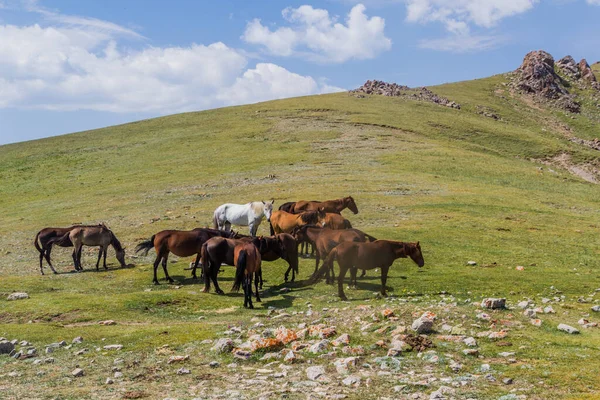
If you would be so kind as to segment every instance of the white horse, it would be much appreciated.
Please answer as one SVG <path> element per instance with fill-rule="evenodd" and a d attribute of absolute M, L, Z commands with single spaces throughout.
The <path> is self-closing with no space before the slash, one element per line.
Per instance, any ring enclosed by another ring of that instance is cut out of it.
<path fill-rule="evenodd" d="M 216 228 L 228 231 L 231 229 L 231 225 L 245 226 L 249 226 L 250 236 L 255 236 L 259 225 L 264 217 L 270 222 L 274 199 L 267 202 L 261 201 L 253 202 L 241 205 L 228 203 L 219 206 L 214 212 L 213 222 L 215 230 Z"/>

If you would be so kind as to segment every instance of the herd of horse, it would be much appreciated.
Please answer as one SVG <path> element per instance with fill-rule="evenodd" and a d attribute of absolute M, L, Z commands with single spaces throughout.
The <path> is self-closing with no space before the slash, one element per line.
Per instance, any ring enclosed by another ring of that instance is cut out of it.
<path fill-rule="evenodd" d="M 212 228 L 197 228 L 190 231 L 176 230 L 163 230 L 137 245 L 135 251 L 146 255 L 153 247 L 157 255 L 153 265 L 153 283 L 159 285 L 157 276 L 158 266 L 162 265 L 166 281 L 174 283 L 167 270 L 168 259 L 170 252 L 180 257 L 196 256 L 192 266 L 192 278 L 197 279 L 197 270 L 200 264 L 204 283 L 204 292 L 210 292 L 211 281 L 217 294 L 224 294 L 219 286 L 217 278 L 223 264 L 236 267 L 232 290 L 237 292 L 241 286 L 244 292 L 244 307 L 252 308 L 253 282 L 256 301 L 261 302 L 258 289 L 262 289 L 262 261 L 284 260 L 289 264 L 283 279 L 288 282 L 290 272 L 292 283 L 298 273 L 299 245 L 311 245 L 315 254 L 315 270 L 311 278 L 314 283 L 326 276 L 327 283 L 334 283 L 334 260 L 339 264 L 338 285 L 338 294 L 341 299 L 347 299 L 342 288 L 346 273 L 350 271 L 350 285 L 356 285 L 357 269 L 364 271 L 380 268 L 381 272 L 381 293 L 386 296 L 386 282 L 389 269 L 397 258 L 411 258 L 420 268 L 425 264 L 419 242 L 412 243 L 378 239 L 352 227 L 351 223 L 340 214 L 343 210 L 348 209 L 357 215 L 358 209 L 353 197 L 349 196 L 336 200 L 287 202 L 273 212 L 273 201 L 261 201 L 244 204 L 223 204 L 214 211 Z M 125 251 L 114 233 L 104 224 L 94 225 L 76 225 L 65 228 L 45 228 L 37 233 L 34 244 L 39 253 L 40 269 L 43 276 L 43 260 L 46 260 L 53 272 L 57 273 L 52 265 L 50 256 L 53 245 L 74 248 L 72 255 L 76 272 L 82 270 L 81 255 L 83 245 L 99 247 L 97 271 L 103 255 L 105 270 L 108 246 L 113 246 L 120 265 L 125 268 Z M 256 236 L 257 228 L 265 217 L 270 225 L 271 236 Z M 232 225 L 248 226 L 250 235 L 244 235 L 230 229 Z"/>

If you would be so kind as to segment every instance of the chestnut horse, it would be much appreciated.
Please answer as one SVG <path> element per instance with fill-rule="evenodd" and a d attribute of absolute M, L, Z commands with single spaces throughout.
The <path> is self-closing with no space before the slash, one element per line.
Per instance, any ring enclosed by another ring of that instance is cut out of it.
<path fill-rule="evenodd" d="M 237 245 L 251 242 L 252 237 L 236 238 L 230 238 L 217 236 L 209 239 L 202 245 L 200 253 L 202 267 L 205 284 L 203 292 L 208 293 L 210 290 L 210 281 L 212 280 L 217 294 L 224 294 L 218 284 L 217 278 L 220 267 L 223 264 L 235 266 L 234 250 Z M 195 265 L 193 275 L 195 276 Z"/>
<path fill-rule="evenodd" d="M 96 268 L 97 271 L 103 254 L 103 267 L 107 269 L 106 261 L 108 246 L 112 246 L 115 250 L 117 259 L 122 267 L 126 266 L 124 257 L 125 253 L 121 244 L 112 231 L 103 224 L 95 226 L 76 226 L 62 236 L 58 238 L 51 239 L 48 243 L 66 247 L 71 243 L 74 247 L 73 256 L 76 270 L 80 271 L 83 269 L 81 263 L 81 255 L 83 245 L 100 247 Z"/>
<path fill-rule="evenodd" d="M 294 213 L 298 213 L 306 211 L 313 211 L 322 208 L 329 213 L 335 213 L 340 214 L 343 209 L 347 208 L 351 210 L 354 214 L 358 214 L 358 209 L 354 199 L 350 196 L 339 199 L 335 200 L 329 200 L 320 202 L 318 201 L 299 201 L 294 204 L 292 212 Z"/>
<path fill-rule="evenodd" d="M 271 216 L 271 234 L 272 236 L 278 233 L 290 233 L 294 228 L 308 224 L 322 224 L 326 214 L 323 208 L 321 208 L 316 211 L 303 212 L 302 214 L 293 214 L 282 211 L 275 211 Z"/>
<path fill-rule="evenodd" d="M 351 229 L 352 226 L 349 220 L 345 219 L 342 215 L 335 213 L 327 213 L 324 222 L 324 227 L 335 230 L 346 229 Z"/>
<path fill-rule="evenodd" d="M 347 300 L 343 290 L 343 280 L 347 271 L 351 270 L 351 280 L 355 279 L 357 269 L 370 270 L 370 269 L 381 268 L 381 294 L 386 297 L 386 285 L 389 268 L 397 258 L 405 258 L 409 257 L 420 267 L 424 266 L 424 261 L 419 242 L 413 243 L 406 243 L 397 241 L 383 240 L 377 240 L 374 242 L 365 243 L 349 242 L 344 242 L 332 249 L 323 265 L 313 277 L 315 281 L 325 274 L 333 265 L 334 260 L 337 260 L 340 268 L 338 279 L 338 295 L 343 300 Z"/>
<path fill-rule="evenodd" d="M 232 287 L 232 291 L 239 291 L 240 285 L 243 287 L 244 293 L 244 307 L 247 308 L 253 309 L 254 307 L 252 303 L 252 281 L 254 275 L 255 281 L 255 287 L 256 301 L 261 302 L 259 295 L 258 288 L 258 278 L 261 268 L 261 258 L 260 253 L 254 244 L 246 242 L 235 245 L 234 252 L 234 262 L 236 266 L 236 270 L 234 283 Z"/>
<path fill-rule="evenodd" d="M 316 249 L 315 275 L 317 273 L 318 267 L 321 259 L 325 260 L 332 249 L 342 242 L 364 242 L 368 241 L 372 242 L 378 239 L 365 233 L 357 229 L 350 229 L 336 230 L 328 228 L 322 228 L 312 225 L 306 225 L 294 230 L 293 234 L 298 242 L 302 241 L 310 243 L 314 245 Z"/>
<path fill-rule="evenodd" d="M 227 232 L 215 229 L 205 228 L 197 228 L 191 231 L 165 230 L 160 232 L 152 236 L 149 240 L 139 243 L 135 248 L 136 253 L 144 251 L 143 255 L 147 255 L 148 251 L 154 246 L 157 256 L 154 262 L 154 274 L 153 283 L 158 286 L 157 272 L 158 266 L 162 261 L 162 265 L 166 279 L 170 284 L 175 282 L 169 275 L 167 269 L 167 262 L 170 251 L 180 257 L 186 257 L 196 255 L 192 277 L 197 280 L 196 271 L 197 265 L 200 259 L 202 246 L 207 240 L 215 236 L 228 237 L 235 234 L 232 232 Z"/>

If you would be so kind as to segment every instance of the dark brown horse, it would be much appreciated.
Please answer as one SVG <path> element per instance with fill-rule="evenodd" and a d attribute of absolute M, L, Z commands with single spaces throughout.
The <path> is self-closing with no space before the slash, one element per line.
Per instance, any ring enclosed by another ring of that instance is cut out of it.
<path fill-rule="evenodd" d="M 338 295 L 343 300 L 347 300 L 343 290 L 343 280 L 347 271 L 351 271 L 351 281 L 355 278 L 357 269 L 370 270 L 370 269 L 381 268 L 381 294 L 386 296 L 386 285 L 388 272 L 390 267 L 397 258 L 405 258 L 409 257 L 420 267 L 424 266 L 424 261 L 419 242 L 413 243 L 408 243 L 386 240 L 376 240 L 378 241 L 366 243 L 344 242 L 332 249 L 323 265 L 314 276 L 315 281 L 325 274 L 333 265 L 334 260 L 337 260 L 340 268 L 338 279 Z"/>
<path fill-rule="evenodd" d="M 271 227 L 271 234 L 272 236 L 279 233 L 288 233 L 292 232 L 294 228 L 308 224 L 322 224 L 326 214 L 323 208 L 321 208 L 315 211 L 304 212 L 300 214 L 291 214 L 284 211 L 276 211 L 272 213 L 270 221 Z"/>
<path fill-rule="evenodd" d="M 157 255 L 154 264 L 154 274 L 153 283 L 158 285 L 157 272 L 158 266 L 162 260 L 162 265 L 165 275 L 166 280 L 171 283 L 175 282 L 169 275 L 167 269 L 167 262 L 170 251 L 180 257 L 186 257 L 196 255 L 192 276 L 196 280 L 196 268 L 201 256 L 201 250 L 204 243 L 211 238 L 217 236 L 224 237 L 228 237 L 235 234 L 232 232 L 227 232 L 215 229 L 205 228 L 197 228 L 191 231 L 165 230 L 160 232 L 152 236 L 149 240 L 139 243 L 135 249 L 136 253 L 143 251 L 145 256 L 153 246 Z"/>
<path fill-rule="evenodd" d="M 328 200 L 320 202 L 318 201 L 299 201 L 295 203 L 293 209 L 293 213 L 298 213 L 308 211 L 313 211 L 322 208 L 329 213 L 335 213 L 340 214 L 343 209 L 347 208 L 351 210 L 355 215 L 359 212 L 354 199 L 350 196 L 335 200 Z"/>
<path fill-rule="evenodd" d="M 220 267 L 223 264 L 235 266 L 234 248 L 239 244 L 248 243 L 253 239 L 250 237 L 245 237 L 236 239 L 216 236 L 209 239 L 202 245 L 200 254 L 205 284 L 203 292 L 208 293 L 210 290 L 210 280 L 214 284 L 216 293 L 221 294 L 225 293 L 220 289 L 217 278 Z M 195 269 L 193 273 L 195 276 Z"/>
<path fill-rule="evenodd" d="M 51 239 L 60 238 L 77 226 L 71 226 L 64 228 L 56 228 L 48 227 L 44 228 L 38 232 L 34 240 L 34 245 L 39 252 L 40 270 L 41 274 L 44 275 L 43 266 L 43 259 L 45 258 L 54 274 L 58 274 L 52 265 L 50 258 L 52 247 L 52 243 L 49 243 Z M 73 245 L 70 240 L 65 242 L 61 247 L 72 247 Z"/>
<path fill-rule="evenodd" d="M 275 261 L 280 258 L 284 260 L 288 263 L 288 268 L 285 273 L 284 278 L 285 282 L 288 282 L 289 273 L 292 272 L 291 282 L 295 281 L 296 274 L 299 273 L 298 266 L 299 262 L 298 255 L 297 243 L 294 237 L 287 233 L 282 233 L 269 237 L 263 237 L 264 241 L 263 246 L 261 249 L 261 256 L 263 261 Z M 262 289 L 262 271 L 261 269 L 260 280 L 260 286 Z"/>
<path fill-rule="evenodd" d="M 49 244 L 56 244 L 65 247 L 70 243 L 74 246 L 73 257 L 75 265 L 75 269 L 79 271 L 83 270 L 81 262 L 82 245 L 99 247 L 100 249 L 96 266 L 97 271 L 99 269 L 100 259 L 104 256 L 103 266 L 107 270 L 106 260 L 108 247 L 111 246 L 115 249 L 117 259 L 122 267 L 126 267 L 125 260 L 125 252 L 120 242 L 111 230 L 103 224 L 95 226 L 76 226 L 59 238 L 50 239 Z"/>
<path fill-rule="evenodd" d="M 244 293 L 244 307 L 247 308 L 253 309 L 254 307 L 252 303 L 252 281 L 254 276 L 255 286 L 256 301 L 260 302 L 258 283 L 258 278 L 261 268 L 261 259 L 260 252 L 253 243 L 245 242 L 235 246 L 234 251 L 234 262 L 236 269 L 234 283 L 232 287 L 232 291 L 239 291 L 240 285 L 243 287 Z"/>

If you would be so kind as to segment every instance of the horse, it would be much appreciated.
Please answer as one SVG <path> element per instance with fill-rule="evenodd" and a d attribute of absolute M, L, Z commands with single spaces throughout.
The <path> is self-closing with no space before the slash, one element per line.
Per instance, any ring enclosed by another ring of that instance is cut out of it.
<path fill-rule="evenodd" d="M 297 242 L 293 236 L 287 233 L 280 233 L 270 237 L 263 237 L 264 241 L 263 248 L 261 248 L 261 256 L 263 261 L 274 261 L 280 258 L 284 260 L 288 263 L 288 268 L 284 275 L 285 282 L 288 282 L 289 273 L 292 272 L 291 282 L 294 282 L 296 274 L 299 273 L 298 266 L 299 263 L 298 256 Z M 260 278 L 260 288 L 262 288 L 262 271 L 261 269 Z"/>
<path fill-rule="evenodd" d="M 256 301 L 261 302 L 259 295 L 258 288 L 258 278 L 261 268 L 261 258 L 260 253 L 254 244 L 246 242 L 236 245 L 234 252 L 234 262 L 236 266 L 236 270 L 234 283 L 232 287 L 232 291 L 239 291 L 240 284 L 243 288 L 244 292 L 244 307 L 247 308 L 253 309 L 254 307 L 252 303 L 252 286 L 253 274 L 255 279 L 255 287 Z"/>
<path fill-rule="evenodd" d="M 81 255 L 83 245 L 90 246 L 96 246 L 100 248 L 96 265 L 96 270 L 99 270 L 100 261 L 103 254 L 103 267 L 107 269 L 106 261 L 108 246 L 112 246 L 115 250 L 117 259 L 122 267 L 126 267 L 125 260 L 125 252 L 120 242 L 111 230 L 103 224 L 95 226 L 76 226 L 59 238 L 50 239 L 49 244 L 55 244 L 65 247 L 70 243 L 75 247 L 72 254 L 75 265 L 75 269 L 79 271 L 83 270 L 81 263 Z"/>
<path fill-rule="evenodd" d="M 213 221 L 214 228 L 229 231 L 232 225 L 249 226 L 250 236 L 255 236 L 259 226 L 264 216 L 269 222 L 271 217 L 274 200 L 265 202 L 261 201 L 252 202 L 242 205 L 229 203 L 223 204 L 214 210 Z"/>
<path fill-rule="evenodd" d="M 299 201 L 295 203 L 293 209 L 292 213 L 298 213 L 306 211 L 313 211 L 322 208 L 329 213 L 335 213 L 340 214 L 343 209 L 347 208 L 351 210 L 354 214 L 358 214 L 358 209 L 354 199 L 350 196 L 339 199 L 335 200 L 329 200 L 320 202 L 318 201 Z"/>
<path fill-rule="evenodd" d="M 323 208 L 321 208 L 316 211 L 311 211 L 300 214 L 291 214 L 284 211 L 276 211 L 272 214 L 270 223 L 271 227 L 271 237 L 277 233 L 288 233 L 292 232 L 294 228 L 308 224 L 322 224 L 326 214 Z"/>
<path fill-rule="evenodd" d="M 180 257 L 187 257 L 196 254 L 196 257 L 192 274 L 193 279 L 197 279 L 196 272 L 196 268 L 200 258 L 200 254 L 203 244 L 209 239 L 216 236 L 228 237 L 234 234 L 233 232 L 227 232 L 215 229 L 205 228 L 197 228 L 191 231 L 171 230 L 165 230 L 153 235 L 149 240 L 139 243 L 135 248 L 136 253 L 144 251 L 143 255 L 147 255 L 148 251 L 154 246 L 157 256 L 154 262 L 154 274 L 153 283 L 158 286 L 157 272 L 158 266 L 162 259 L 162 266 L 165 274 L 165 278 L 170 284 L 175 282 L 169 275 L 167 269 L 167 262 L 170 251 Z"/>
<path fill-rule="evenodd" d="M 324 227 L 335 230 L 346 229 L 351 229 L 352 226 L 349 220 L 345 219 L 342 215 L 335 213 L 327 213 L 324 222 Z"/>
<path fill-rule="evenodd" d="M 283 211 L 290 213 L 293 213 L 293 208 L 296 202 L 286 202 L 279 207 L 278 210 Z"/>
<path fill-rule="evenodd" d="M 377 240 L 369 243 L 344 242 L 332 249 L 323 265 L 313 277 L 313 281 L 317 280 L 331 268 L 333 268 L 333 262 L 337 259 L 340 269 L 338 279 L 338 295 L 343 300 L 347 300 L 343 290 L 343 280 L 347 271 L 351 270 L 351 281 L 356 278 L 356 269 L 371 270 L 369 269 L 381 268 L 381 294 L 386 297 L 386 285 L 388 272 L 390 267 L 397 258 L 405 258 L 409 257 L 421 268 L 424 264 L 424 260 L 419 242 L 413 243 L 406 243 L 397 241 L 385 240 Z"/>
<path fill-rule="evenodd" d="M 312 225 L 306 225 L 294 230 L 293 234 L 297 241 L 311 242 L 316 249 L 315 269 L 314 273 L 316 274 L 320 260 L 325 260 L 332 249 L 342 242 L 372 242 L 378 239 L 357 229 L 350 229 L 336 230 L 328 228 L 323 228 Z M 332 267 L 331 271 L 334 272 Z M 364 276 L 365 270 L 362 276 Z"/>
<path fill-rule="evenodd" d="M 202 267 L 205 284 L 203 292 L 208 293 L 210 290 L 210 281 L 212 280 L 217 294 L 224 294 L 218 284 L 217 277 L 221 264 L 235 266 L 234 248 L 239 244 L 251 242 L 251 237 L 236 238 L 220 237 L 216 236 L 209 239 L 202 245 L 200 253 Z"/>
<path fill-rule="evenodd" d="M 76 225 L 65 228 L 56 228 L 48 227 L 44 228 L 38 232 L 34 240 L 34 245 L 39 253 L 40 269 L 41 274 L 44 275 L 43 266 L 44 257 L 55 275 L 57 272 L 51 264 L 50 256 L 52 248 L 52 244 L 49 240 L 56 238 L 60 238 L 77 226 Z M 73 243 L 69 240 L 64 242 L 60 247 L 72 247 Z"/>

